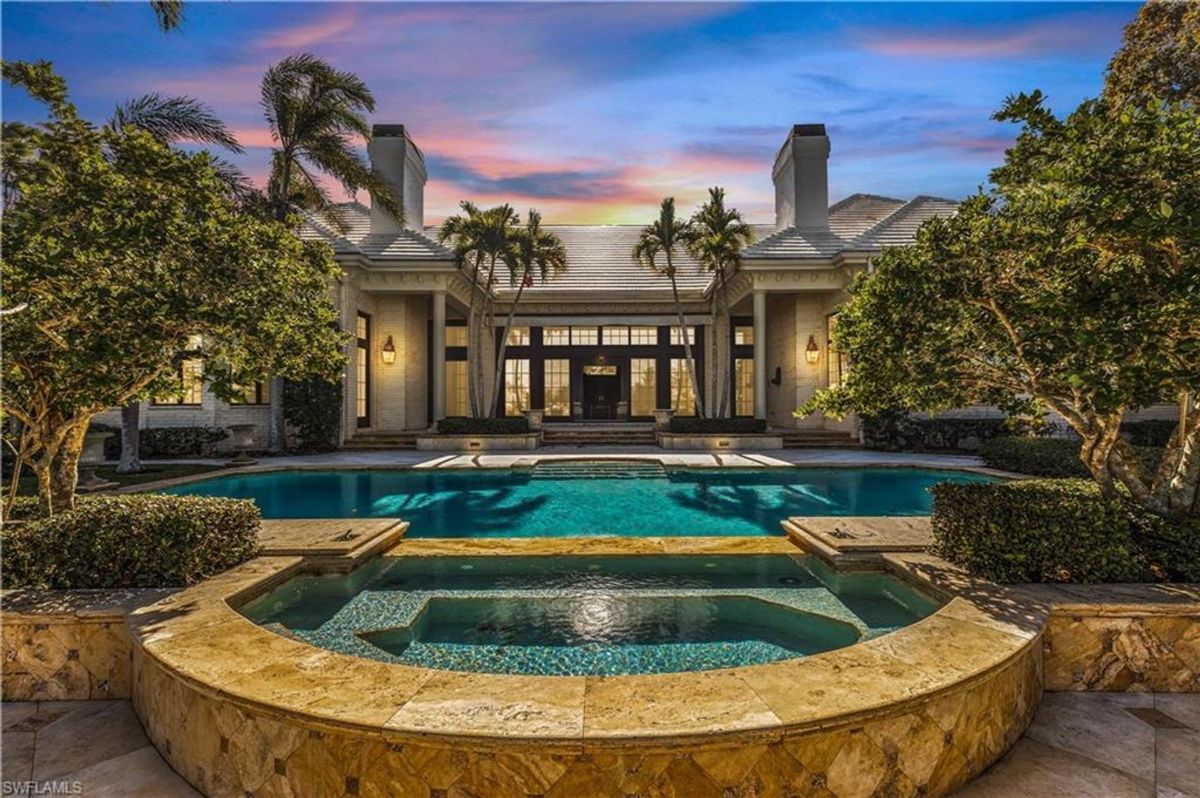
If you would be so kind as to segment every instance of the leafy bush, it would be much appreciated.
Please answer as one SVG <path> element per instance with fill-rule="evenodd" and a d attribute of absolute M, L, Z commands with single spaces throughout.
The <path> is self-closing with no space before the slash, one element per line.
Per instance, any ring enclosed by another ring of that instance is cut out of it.
<path fill-rule="evenodd" d="M 1156 419 L 1149 419 L 1141 421 L 1125 422 L 1120 425 L 1120 433 L 1134 446 L 1153 447 L 1165 447 L 1177 424 L 1176 420 Z"/>
<path fill-rule="evenodd" d="M 866 448 L 893 451 L 916 451 L 947 450 L 978 451 L 981 445 L 997 437 L 1012 434 L 1007 418 L 926 418 L 898 412 L 863 419 L 863 441 Z"/>
<path fill-rule="evenodd" d="M 672 417 L 670 421 L 670 432 L 680 434 L 759 434 L 766 432 L 766 421 L 762 419 L 746 418 L 711 418 L 689 417 Z"/>
<path fill-rule="evenodd" d="M 1069 477 L 1090 477 L 1089 472 L 1080 459 L 1080 441 L 1076 439 L 1052 438 L 1041 438 L 1022 436 L 1005 436 L 988 441 L 981 449 L 980 454 L 985 464 L 991 468 L 1036 476 L 1064 478 Z"/>
<path fill-rule="evenodd" d="M 295 427 L 300 450 L 308 451 L 326 451 L 336 448 L 339 430 L 343 396 L 341 382 L 313 381 L 287 382 L 283 396 L 285 421 Z"/>
<path fill-rule="evenodd" d="M 143 458 L 160 457 L 212 457 L 216 452 L 216 444 L 229 436 L 228 430 L 222 427 L 204 426 L 141 428 L 139 436 L 139 456 Z M 119 459 L 122 444 L 119 426 L 92 424 L 91 430 L 112 431 L 117 433 L 105 441 L 105 455 L 108 460 Z"/>
<path fill-rule="evenodd" d="M 168 587 L 190 585 L 255 556 L 261 519 L 257 506 L 248 500 L 144 494 L 113 496 L 98 496 L 79 502 L 74 510 L 4 529 L 2 549 L 4 588 L 29 587 L 57 589 Z"/>
<path fill-rule="evenodd" d="M 487 435 L 524 434 L 529 432 L 529 427 L 527 419 L 523 417 L 481 418 L 468 418 L 458 417 L 441 419 L 437 423 L 437 430 L 439 434 L 450 435 Z"/>
<path fill-rule="evenodd" d="M 932 522 L 935 541 L 935 553 L 979 576 L 1003 583 L 1036 582 L 1120 582 L 1200 578 L 1200 520 L 1174 522 L 1146 513 L 1128 500 L 1104 498 L 1095 482 L 1075 479 L 1051 480 L 1042 479 L 994 483 L 941 483 L 934 486 Z"/>

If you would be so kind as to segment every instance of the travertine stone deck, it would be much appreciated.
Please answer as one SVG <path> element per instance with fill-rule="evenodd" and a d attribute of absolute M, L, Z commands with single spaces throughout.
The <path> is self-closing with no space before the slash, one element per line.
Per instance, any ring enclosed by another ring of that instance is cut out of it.
<path fill-rule="evenodd" d="M 389 548 L 399 541 L 408 529 L 408 523 L 396 518 L 374 519 L 284 519 L 263 521 L 259 538 L 262 556 L 305 556 L 321 558 L 345 558 L 356 560 Z"/>
<path fill-rule="evenodd" d="M 486 538 L 468 539 L 422 538 L 406 539 L 388 552 L 388 556 L 461 556 L 514 555 L 531 556 L 556 555 L 695 554 L 802 554 L 788 538 L 774 537 L 570 537 L 566 538 Z"/>
<path fill-rule="evenodd" d="M 884 552 L 924 552 L 933 544 L 933 535 L 929 516 L 896 517 L 886 516 L 844 516 L 840 517 L 792 517 L 783 522 L 784 532 L 802 548 L 831 561 L 863 555 L 872 555 Z"/>

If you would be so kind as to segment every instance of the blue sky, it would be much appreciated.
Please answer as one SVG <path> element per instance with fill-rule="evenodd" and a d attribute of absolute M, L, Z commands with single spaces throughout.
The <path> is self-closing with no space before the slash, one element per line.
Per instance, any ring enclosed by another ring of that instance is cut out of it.
<path fill-rule="evenodd" d="M 265 67 L 291 53 L 312 52 L 362 76 L 377 96 L 376 122 L 404 122 L 425 153 L 430 174 L 426 195 L 426 221 L 436 221 L 464 199 L 542 208 L 549 223 L 645 222 L 662 196 L 675 195 L 684 208 L 701 198 L 708 185 L 725 185 L 732 200 L 754 221 L 770 221 L 772 213 L 771 161 L 791 123 L 824 122 L 831 138 L 830 191 L 832 200 L 859 191 L 906 197 L 921 193 L 960 198 L 981 184 L 1013 138 L 1014 128 L 988 119 L 1007 94 L 1041 88 L 1057 111 L 1066 111 L 1100 88 L 1103 70 L 1137 4 L 937 3 L 603 4 L 187 3 L 185 22 L 177 32 L 159 33 L 148 3 L 4 3 L 2 29 L 5 59 L 49 59 L 66 79 L 84 115 L 102 121 L 117 101 L 152 91 L 191 95 L 213 106 L 248 148 L 238 162 L 260 183 L 265 174 L 271 142 L 258 103 L 258 84 Z M 38 120 L 40 110 L 23 95 L 4 86 L 4 118 Z"/>

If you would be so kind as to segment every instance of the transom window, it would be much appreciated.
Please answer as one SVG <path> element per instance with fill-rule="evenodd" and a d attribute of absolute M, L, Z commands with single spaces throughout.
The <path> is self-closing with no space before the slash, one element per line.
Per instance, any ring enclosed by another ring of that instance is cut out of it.
<path fill-rule="evenodd" d="M 606 326 L 602 328 L 604 345 L 624 346 L 629 345 L 630 339 L 630 332 L 628 327 L 620 326 Z"/>
<path fill-rule="evenodd" d="M 681 328 L 677 326 L 672 326 L 670 333 L 670 344 L 676 346 L 683 345 L 684 341 L 684 337 Z M 695 326 L 687 326 L 687 342 L 690 346 L 695 344 Z"/>
<path fill-rule="evenodd" d="M 507 342 L 508 346 L 528 346 L 530 343 L 530 328 L 527 326 L 515 326 L 508 329 Z"/>
<path fill-rule="evenodd" d="M 739 325 L 734 327 L 734 341 L 735 345 L 754 345 L 754 330 L 753 326 L 743 326 Z"/>
<path fill-rule="evenodd" d="M 570 327 L 565 326 L 543 327 L 543 345 L 548 346 L 566 346 L 570 344 Z"/>
<path fill-rule="evenodd" d="M 465 325 L 448 325 L 445 329 L 445 343 L 446 347 L 468 347 L 467 333 L 467 329 Z"/>
<path fill-rule="evenodd" d="M 594 327 L 571 327 L 571 341 L 573 345 L 580 346 L 594 346 L 599 343 L 598 334 L 598 328 Z"/>
<path fill-rule="evenodd" d="M 658 328 L 653 326 L 632 326 L 630 329 L 630 344 L 642 346 L 655 346 L 658 342 Z"/>

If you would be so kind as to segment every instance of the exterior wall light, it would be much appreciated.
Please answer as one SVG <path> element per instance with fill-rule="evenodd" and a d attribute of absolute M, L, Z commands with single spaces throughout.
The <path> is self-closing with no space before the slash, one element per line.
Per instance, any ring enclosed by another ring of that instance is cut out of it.
<path fill-rule="evenodd" d="M 392 336 L 390 334 L 382 348 L 381 353 L 382 360 L 384 364 L 394 364 L 396 360 L 396 350 L 394 345 Z"/>
<path fill-rule="evenodd" d="M 807 363 L 812 364 L 817 364 L 819 357 L 819 346 L 816 341 L 814 336 L 810 335 L 806 348 L 805 355 Z"/>

